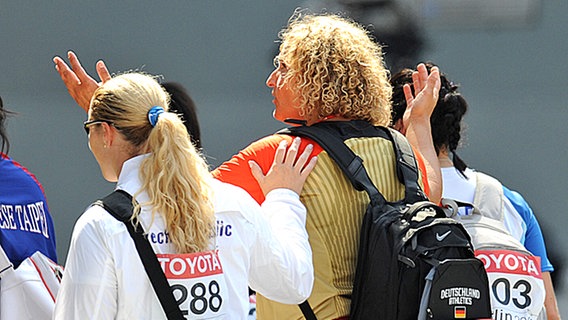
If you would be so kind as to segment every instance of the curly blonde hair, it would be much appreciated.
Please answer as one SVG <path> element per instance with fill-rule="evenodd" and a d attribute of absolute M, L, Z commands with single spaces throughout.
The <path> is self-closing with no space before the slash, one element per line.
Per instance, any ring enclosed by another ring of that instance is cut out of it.
<path fill-rule="evenodd" d="M 388 125 L 391 119 L 390 104 L 392 92 L 389 82 L 389 73 L 384 64 L 382 49 L 360 25 L 348 19 L 332 14 L 313 15 L 296 12 L 290 19 L 288 26 L 281 31 L 279 35 L 281 40 L 280 51 L 276 59 L 285 64 L 288 70 L 285 77 L 299 93 L 301 114 L 306 117 L 324 118 L 332 115 L 344 117 L 349 119 L 366 120 L 375 125 Z"/>
<path fill-rule="evenodd" d="M 211 178 L 204 158 L 194 147 L 183 123 L 176 114 L 168 112 L 169 96 L 153 76 L 134 72 L 117 76 L 106 82 L 95 91 L 91 104 L 91 118 L 111 122 L 130 144 L 128 152 L 133 155 L 148 153 L 148 157 L 143 160 L 139 172 L 142 183 L 141 189 L 147 192 L 150 200 L 140 205 L 136 203 L 132 221 L 137 224 L 141 205 L 149 205 L 152 209 L 152 221 L 156 213 L 160 213 L 164 218 L 169 237 L 180 253 L 190 253 L 209 250 L 214 236 L 215 219 L 212 201 L 212 189 L 209 183 Z M 160 115 L 154 128 L 148 120 L 148 111 L 154 106 L 162 106 L 167 111 Z"/>

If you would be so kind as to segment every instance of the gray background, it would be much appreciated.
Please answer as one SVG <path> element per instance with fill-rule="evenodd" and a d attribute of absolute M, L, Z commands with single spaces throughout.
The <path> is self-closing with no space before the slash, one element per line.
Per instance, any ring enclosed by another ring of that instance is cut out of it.
<path fill-rule="evenodd" d="M 8 124 L 12 147 L 10 155 L 34 172 L 43 184 L 55 222 L 60 262 L 64 263 L 73 224 L 87 205 L 114 189 L 112 184 L 104 181 L 94 158 L 89 151 L 82 125 L 87 116 L 71 99 L 53 67 L 52 57 L 73 48 L 91 75 L 97 59 L 104 59 L 112 71 L 143 70 L 186 85 L 197 103 L 202 130 L 202 140 L 210 163 L 215 166 L 255 139 L 275 131 L 282 125 L 271 118 L 272 110 L 270 91 L 263 83 L 272 69 L 272 59 L 276 51 L 276 35 L 293 11 L 302 2 L 265 0 L 243 1 L 226 0 L 130 1 L 2 1 L 0 5 L 0 92 L 6 107 L 21 113 Z M 541 3 L 536 17 L 530 24 L 519 27 L 461 28 L 425 26 L 423 30 L 427 46 L 420 59 L 436 61 L 450 77 L 462 84 L 461 90 L 470 104 L 465 143 L 460 154 L 469 165 L 499 177 L 509 187 L 522 193 L 533 207 L 544 230 L 548 246 L 563 257 L 556 261 L 565 263 L 568 250 L 568 200 L 566 189 L 568 154 L 567 142 L 568 102 L 568 36 L 567 27 L 568 5 L 566 0 L 548 0 Z M 560 294 L 559 301 L 566 317 L 568 300 Z"/>

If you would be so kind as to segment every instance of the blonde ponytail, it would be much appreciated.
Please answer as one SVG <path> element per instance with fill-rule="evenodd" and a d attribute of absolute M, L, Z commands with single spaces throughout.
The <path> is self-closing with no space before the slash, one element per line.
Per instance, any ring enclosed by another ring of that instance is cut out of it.
<path fill-rule="evenodd" d="M 212 193 L 209 183 L 211 178 L 205 161 L 192 144 L 184 125 L 175 114 L 165 113 L 160 115 L 155 127 L 151 130 L 147 143 L 147 147 L 150 152 L 149 157 L 144 160 L 140 169 L 141 179 L 143 183 L 142 188 L 148 193 L 152 207 L 163 214 L 172 241 L 181 252 L 198 252 L 207 249 L 214 234 L 215 219 L 213 214 Z"/>

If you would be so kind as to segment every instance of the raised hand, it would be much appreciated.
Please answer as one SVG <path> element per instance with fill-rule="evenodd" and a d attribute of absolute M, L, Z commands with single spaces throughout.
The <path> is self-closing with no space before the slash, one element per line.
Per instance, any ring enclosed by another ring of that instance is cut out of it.
<path fill-rule="evenodd" d="M 416 95 L 413 94 L 410 84 L 405 84 L 403 88 L 407 104 L 406 110 L 403 116 L 403 125 L 400 131 L 404 134 L 412 121 L 429 121 L 431 115 L 436 105 L 438 98 L 441 84 L 440 79 L 439 67 L 433 66 L 429 74 L 425 65 L 422 63 L 417 66 L 417 70 L 412 73 L 414 91 Z"/>
<path fill-rule="evenodd" d="M 285 188 L 290 189 L 298 194 L 300 194 L 306 179 L 315 166 L 317 161 L 317 157 L 312 157 L 308 163 L 308 159 L 313 149 L 311 144 L 307 146 L 300 156 L 296 159 L 299 149 L 301 139 L 296 137 L 287 151 L 287 140 L 281 141 L 275 153 L 275 157 L 272 165 L 266 175 L 264 175 L 259 165 L 254 161 L 248 161 L 253 175 L 258 182 L 265 196 L 272 190 L 279 188 Z"/>
<path fill-rule="evenodd" d="M 429 75 L 425 64 L 419 64 L 416 71 L 412 74 L 415 97 L 408 83 L 403 88 L 407 104 L 407 108 L 403 117 L 403 132 L 415 150 L 422 154 L 426 169 L 430 189 L 429 196 L 430 200 L 438 204 L 441 199 L 442 195 L 442 178 L 440 166 L 435 148 L 433 142 L 430 124 L 430 117 L 436 106 L 439 94 L 441 84 L 440 75 L 438 67 L 432 67 Z"/>
<path fill-rule="evenodd" d="M 64 60 L 58 56 L 54 56 L 53 60 L 55 67 L 64 83 L 70 95 L 82 109 L 88 112 L 91 98 L 94 92 L 101 84 L 98 82 L 85 71 L 75 53 L 69 50 L 68 57 L 70 66 L 66 64 Z M 96 65 L 96 69 L 102 84 L 103 83 L 111 78 L 110 74 L 103 61 L 99 60 Z"/>

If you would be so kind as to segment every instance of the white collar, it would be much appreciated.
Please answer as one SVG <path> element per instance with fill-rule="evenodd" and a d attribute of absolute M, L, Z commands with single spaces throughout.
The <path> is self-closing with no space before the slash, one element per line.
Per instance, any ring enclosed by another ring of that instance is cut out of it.
<path fill-rule="evenodd" d="M 140 167 L 143 160 L 147 158 L 150 154 L 142 154 L 129 159 L 123 163 L 122 169 L 117 181 L 116 189 L 120 189 L 126 191 L 132 195 L 140 191 L 141 183 L 139 173 Z M 138 199 L 139 201 L 142 199 Z"/>

